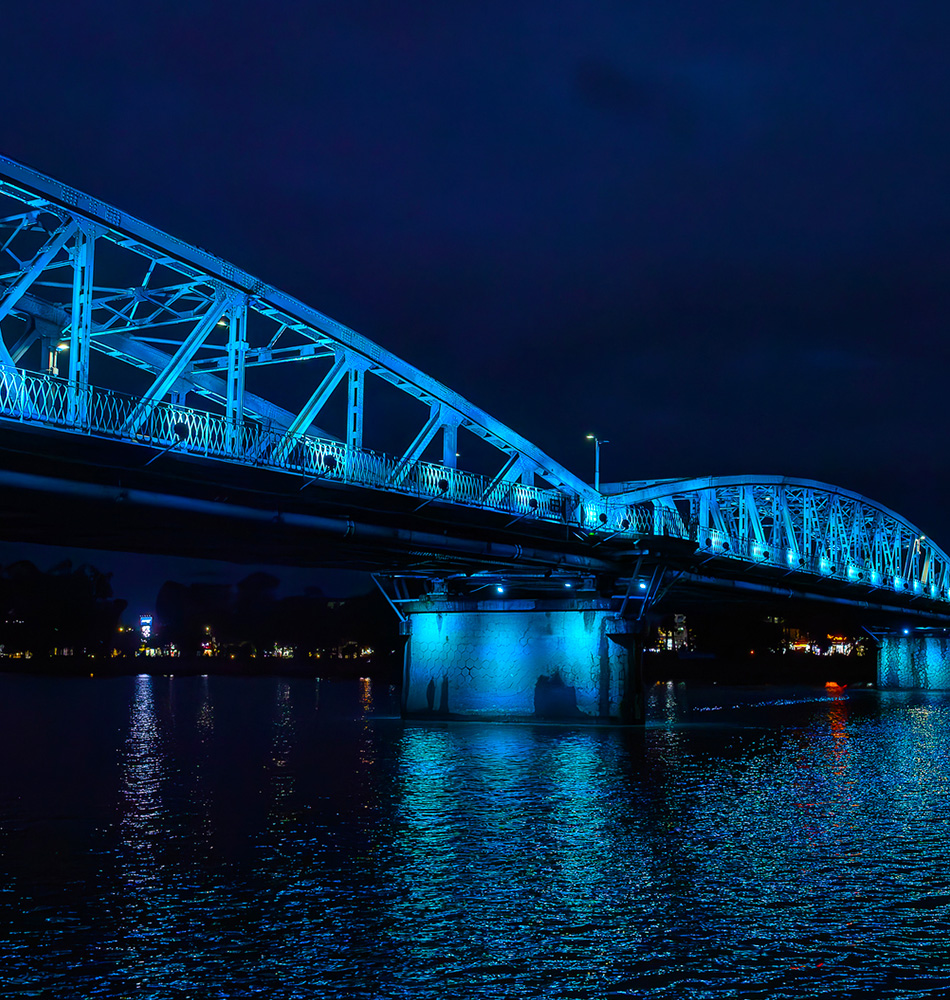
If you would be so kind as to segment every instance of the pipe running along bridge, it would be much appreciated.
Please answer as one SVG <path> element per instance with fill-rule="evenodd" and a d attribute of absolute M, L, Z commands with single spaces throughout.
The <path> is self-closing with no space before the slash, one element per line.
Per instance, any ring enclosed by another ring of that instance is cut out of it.
<path fill-rule="evenodd" d="M 898 513 L 848 490 L 817 482 L 772 476 L 734 476 L 619 483 L 595 489 L 514 431 L 419 369 L 325 315 L 209 253 L 14 161 L 0 157 L 0 471 L 6 538 L 305 565 L 348 566 L 372 570 L 408 634 L 403 702 L 405 711 L 500 717 L 530 716 L 558 682 L 574 690 L 578 710 L 599 718 L 638 717 L 636 667 L 643 615 L 672 591 L 680 595 L 783 596 L 852 606 L 933 626 L 950 624 L 950 556 Z M 896 684 L 936 684 L 942 639 L 885 641 L 881 677 Z M 367 439 L 386 440 L 410 417 L 416 424 L 398 447 L 370 449 Z M 460 468 L 459 456 L 480 455 L 480 468 Z"/>

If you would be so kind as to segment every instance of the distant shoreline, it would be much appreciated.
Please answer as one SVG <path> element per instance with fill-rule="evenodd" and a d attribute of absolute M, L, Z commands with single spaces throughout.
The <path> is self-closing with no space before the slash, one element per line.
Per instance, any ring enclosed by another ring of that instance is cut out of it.
<path fill-rule="evenodd" d="M 402 671 L 401 656 L 348 658 L 326 657 L 257 657 L 253 658 L 132 656 L 127 657 L 63 656 L 22 658 L 0 657 L 0 672 L 37 676 L 64 677 L 90 676 L 109 677 L 147 675 L 263 677 L 272 676 L 335 679 L 369 678 L 395 684 L 401 683 Z M 873 684 L 876 680 L 876 662 L 873 656 L 818 655 L 807 653 L 767 654 L 732 659 L 712 656 L 686 657 L 663 653 L 647 653 L 644 657 L 644 682 L 648 685 L 661 681 L 747 685 L 805 683 Z"/>
<path fill-rule="evenodd" d="M 670 680 L 678 682 L 745 686 L 749 685 L 816 684 L 834 682 L 844 685 L 877 683 L 877 657 L 870 655 L 861 656 L 836 654 L 822 655 L 812 653 L 790 652 L 757 654 L 744 657 L 681 657 L 671 653 L 644 654 L 644 677 L 647 684 Z"/>
<path fill-rule="evenodd" d="M 291 658 L 265 657 L 249 659 L 231 659 L 227 657 L 153 657 L 145 656 L 123 657 L 67 656 L 41 657 L 34 656 L 28 658 L 0 657 L 0 673 L 53 677 L 115 677 L 145 675 L 264 677 L 275 676 L 332 679 L 357 679 L 367 677 L 392 683 L 398 682 L 401 672 L 401 663 L 394 672 L 393 665 L 384 659 L 362 658 L 351 659 L 327 657 L 315 658 Z"/>

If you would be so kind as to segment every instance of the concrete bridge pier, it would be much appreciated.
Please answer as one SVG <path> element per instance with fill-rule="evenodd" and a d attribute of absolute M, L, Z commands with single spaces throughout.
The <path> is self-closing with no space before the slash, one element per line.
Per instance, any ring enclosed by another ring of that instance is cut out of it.
<path fill-rule="evenodd" d="M 517 600 L 433 599 L 402 607 L 407 614 L 402 709 L 404 717 L 512 721 L 548 720 L 637 723 L 643 722 L 642 644 L 629 623 L 620 618 L 609 600 L 580 598 L 568 600 Z"/>
<path fill-rule="evenodd" d="M 882 689 L 950 690 L 950 638 L 944 630 L 929 630 L 913 629 L 887 634 L 882 637 L 878 653 L 877 685 Z"/>

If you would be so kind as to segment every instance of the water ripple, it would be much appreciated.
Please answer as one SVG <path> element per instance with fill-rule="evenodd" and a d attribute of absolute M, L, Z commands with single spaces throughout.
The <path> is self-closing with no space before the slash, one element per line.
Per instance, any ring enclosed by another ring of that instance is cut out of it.
<path fill-rule="evenodd" d="M 0 678 L 0 760 L 6 779 L 0 791 L 0 933 L 6 990 L 18 996 L 95 997 L 485 997 L 942 997 L 950 986 L 950 696 L 865 693 L 833 696 L 801 690 L 760 695 L 752 706 L 728 691 L 699 696 L 686 709 L 669 696 L 646 731 L 400 723 L 392 690 L 301 681 L 135 678 L 125 681 L 72 682 Z"/>

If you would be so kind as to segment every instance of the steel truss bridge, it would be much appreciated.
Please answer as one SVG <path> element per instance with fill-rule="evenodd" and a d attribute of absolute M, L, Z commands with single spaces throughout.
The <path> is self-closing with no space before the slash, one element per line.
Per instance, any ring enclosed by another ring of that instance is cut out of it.
<path fill-rule="evenodd" d="M 517 433 L 430 376 L 341 324 L 200 248 L 188 245 L 109 205 L 0 156 L 0 418 L 6 443 L 0 477 L 6 496 L 70 498 L 84 514 L 107 510 L 100 522 L 115 521 L 120 504 L 166 518 L 168 530 L 151 548 L 173 546 L 188 519 L 207 517 L 202 529 L 237 519 L 247 526 L 239 540 L 251 547 L 255 532 L 284 531 L 264 539 L 260 559 L 358 566 L 427 579 L 436 588 L 457 577 L 480 587 L 487 580 L 535 580 L 561 588 L 582 574 L 609 578 L 628 601 L 652 602 L 673 582 L 795 595 L 903 611 L 938 621 L 950 620 L 950 557 L 905 518 L 868 498 L 828 484 L 770 476 L 738 476 L 622 483 L 597 491 Z M 366 403 L 384 384 L 413 402 L 418 423 L 400 452 L 373 451 L 363 443 L 376 428 Z M 260 371 L 291 364 L 294 385 L 308 385 L 302 401 L 288 407 L 288 392 L 249 388 Z M 458 467 L 472 437 L 496 459 L 489 472 Z M 104 532 L 84 538 L 85 544 L 109 546 Z M 144 541 L 125 533 L 122 546 L 149 548 Z"/>

